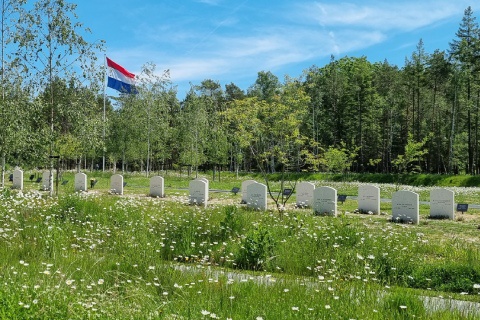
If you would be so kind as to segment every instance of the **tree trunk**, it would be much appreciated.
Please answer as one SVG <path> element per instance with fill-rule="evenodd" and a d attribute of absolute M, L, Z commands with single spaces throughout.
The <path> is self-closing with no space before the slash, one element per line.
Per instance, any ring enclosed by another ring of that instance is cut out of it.
<path fill-rule="evenodd" d="M 5 173 L 6 155 L 4 151 L 1 156 L 1 185 L 3 189 L 5 186 Z"/>

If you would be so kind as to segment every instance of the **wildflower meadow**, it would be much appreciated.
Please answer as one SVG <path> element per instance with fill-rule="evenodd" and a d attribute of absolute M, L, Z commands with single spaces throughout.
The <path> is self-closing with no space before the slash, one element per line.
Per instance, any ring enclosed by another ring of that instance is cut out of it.
<path fill-rule="evenodd" d="M 382 202 L 382 215 L 355 214 L 356 200 L 348 200 L 339 206 L 338 217 L 316 217 L 311 210 L 287 206 L 283 212 L 272 209 L 262 212 L 248 209 L 240 204 L 240 195 L 227 192 L 211 193 L 212 200 L 207 208 L 188 205 L 188 177 L 166 176 L 166 198 L 147 197 L 148 184 L 144 178 L 132 176 L 123 196 L 109 194 L 106 179 L 87 192 L 75 193 L 66 183 L 53 198 L 37 190 L 33 182 L 22 192 L 5 188 L 0 195 L 0 252 L 1 256 L 0 319 L 451 319 L 480 319 L 480 284 L 479 213 L 473 209 L 454 220 L 428 219 L 428 205 L 421 205 L 421 221 L 419 225 L 393 223 L 389 221 L 390 202 Z M 456 198 L 480 202 L 480 195 L 475 188 L 456 188 Z M 353 195 L 359 183 L 316 181 Z M 243 179 L 230 176 L 222 182 L 210 182 L 212 189 L 229 190 Z M 382 197 L 395 187 L 390 185 L 381 185 Z M 416 188 L 422 198 L 429 188 Z"/>

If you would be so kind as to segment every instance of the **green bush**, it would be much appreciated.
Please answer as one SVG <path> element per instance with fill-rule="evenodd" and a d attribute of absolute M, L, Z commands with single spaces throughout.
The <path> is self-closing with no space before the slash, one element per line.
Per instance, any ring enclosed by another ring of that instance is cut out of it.
<path fill-rule="evenodd" d="M 257 270 L 262 270 L 265 265 L 273 258 L 273 253 L 275 246 L 275 241 L 269 230 L 261 226 L 260 226 L 248 232 L 242 243 L 239 254 L 236 256 L 236 260 L 235 262 L 238 267 L 242 269 Z"/>

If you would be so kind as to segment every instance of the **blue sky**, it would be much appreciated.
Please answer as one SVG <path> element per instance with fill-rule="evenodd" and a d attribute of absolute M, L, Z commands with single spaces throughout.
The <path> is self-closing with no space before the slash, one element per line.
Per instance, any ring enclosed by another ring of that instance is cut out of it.
<path fill-rule="evenodd" d="M 178 87 L 178 95 L 181 100 L 192 84 L 196 85 L 207 78 L 219 82 L 223 87 L 232 82 L 244 90 L 254 83 L 259 71 L 272 71 L 282 82 L 285 76 L 300 77 L 303 71 L 314 65 L 323 66 L 329 62 L 331 54 L 337 58 L 366 56 L 370 62 L 387 61 L 402 68 L 406 57 L 410 58 L 418 43 L 422 38 L 427 53 L 433 53 L 434 49 L 447 50 L 457 31 L 466 8 L 471 4 L 474 15 L 478 16 L 476 9 L 470 1 L 458 0 L 388 0 L 345 1 L 275 0 L 136 0 L 80 0 L 77 9 L 78 19 L 93 31 L 92 39 L 102 39 L 106 41 L 107 56 L 134 73 L 139 73 L 144 63 L 153 62 L 160 73 L 169 68 L 172 82 Z"/>

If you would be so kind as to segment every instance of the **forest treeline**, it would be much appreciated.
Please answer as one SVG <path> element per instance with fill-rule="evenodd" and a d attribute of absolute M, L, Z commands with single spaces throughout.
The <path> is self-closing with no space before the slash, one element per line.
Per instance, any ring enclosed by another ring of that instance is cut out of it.
<path fill-rule="evenodd" d="M 447 51 L 425 52 L 422 38 L 402 68 L 387 61 L 371 63 L 366 57 L 334 57 L 324 66 L 311 66 L 296 78 L 287 76 L 281 80 L 269 70 L 259 71 L 256 81 L 245 91 L 233 83 L 223 86 L 217 81 L 208 78 L 198 84 L 193 84 L 183 100 L 178 99 L 175 85 L 171 82 L 168 71 L 158 72 L 152 63 L 145 64 L 137 79 L 138 94 L 123 94 L 105 99 L 103 92 L 105 69 L 100 55 L 104 41 L 88 41 L 89 30 L 76 20 L 75 5 L 59 0 L 39 0 L 27 8 L 25 0 L 2 1 L 1 41 L 2 47 L 2 99 L 0 105 L 0 148 L 3 171 L 7 165 L 25 168 L 52 166 L 53 156 L 59 156 L 63 169 L 84 168 L 100 168 L 130 171 L 151 171 L 176 168 L 274 172 L 328 171 L 333 172 L 384 173 L 421 171 L 428 173 L 480 173 L 480 133 L 478 129 L 480 118 L 480 28 L 470 6 L 466 9 L 458 30 Z"/>

